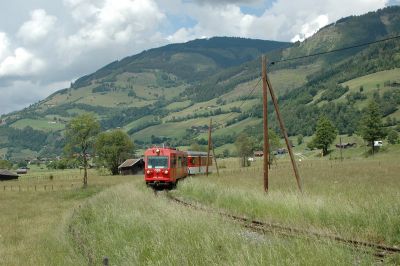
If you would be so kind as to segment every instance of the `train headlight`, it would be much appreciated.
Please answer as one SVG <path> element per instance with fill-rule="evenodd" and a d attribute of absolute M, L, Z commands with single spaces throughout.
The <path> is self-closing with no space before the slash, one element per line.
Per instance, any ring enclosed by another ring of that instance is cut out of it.
<path fill-rule="evenodd" d="M 165 169 L 164 174 L 168 174 L 169 173 L 167 169 L 166 171 Z"/>
<path fill-rule="evenodd" d="M 152 172 L 149 170 L 147 170 L 146 173 L 149 174 Z"/>

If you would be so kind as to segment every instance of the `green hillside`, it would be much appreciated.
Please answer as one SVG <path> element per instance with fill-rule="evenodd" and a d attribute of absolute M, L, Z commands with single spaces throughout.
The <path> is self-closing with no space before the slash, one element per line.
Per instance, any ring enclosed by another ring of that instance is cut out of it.
<path fill-rule="evenodd" d="M 237 135 L 244 130 L 255 137 L 260 136 L 262 111 L 260 75 L 261 69 L 260 55 L 266 54 L 270 62 L 326 51 L 378 40 L 400 34 L 400 7 L 389 7 L 366 15 L 344 18 L 323 28 L 303 42 L 293 44 L 281 42 L 222 37 L 196 40 L 180 44 L 173 44 L 143 52 L 112 63 L 91 74 L 79 78 L 70 87 L 59 91 L 23 110 L 2 116 L 3 123 L 0 127 L 0 152 L 7 158 L 20 157 L 22 151 L 28 156 L 55 156 L 61 154 L 64 141 L 63 132 L 65 125 L 73 116 L 85 112 L 93 112 L 100 121 L 103 130 L 121 128 L 129 133 L 135 141 L 138 148 L 144 148 L 148 145 L 166 143 L 176 146 L 187 146 L 194 142 L 205 144 L 206 132 L 210 117 L 214 122 L 214 143 L 218 151 L 223 147 L 231 147 Z M 380 105 L 388 126 L 397 126 L 400 116 L 400 38 L 340 52 L 277 63 L 267 66 L 271 81 L 279 97 L 280 106 L 289 134 L 309 136 L 313 134 L 318 117 L 323 114 L 328 116 L 335 124 L 341 134 L 353 134 L 356 130 L 362 111 L 369 100 L 374 99 Z M 269 117 L 273 129 L 278 129 L 274 112 L 270 108 Z"/>

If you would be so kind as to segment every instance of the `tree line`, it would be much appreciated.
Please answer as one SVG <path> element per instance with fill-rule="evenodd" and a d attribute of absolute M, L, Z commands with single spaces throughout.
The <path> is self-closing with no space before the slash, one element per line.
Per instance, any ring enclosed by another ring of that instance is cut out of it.
<path fill-rule="evenodd" d="M 100 132 L 100 124 L 92 113 L 86 113 L 75 117 L 66 125 L 66 145 L 64 149 L 66 153 L 73 157 L 74 153 L 81 161 L 84 170 L 83 183 L 84 187 L 87 187 L 88 181 L 87 170 L 90 156 L 89 152 L 95 153 L 98 157 L 96 162 L 108 168 L 113 175 L 118 174 L 118 166 L 126 159 L 134 154 L 134 145 L 128 134 L 121 130 L 112 130 Z"/>

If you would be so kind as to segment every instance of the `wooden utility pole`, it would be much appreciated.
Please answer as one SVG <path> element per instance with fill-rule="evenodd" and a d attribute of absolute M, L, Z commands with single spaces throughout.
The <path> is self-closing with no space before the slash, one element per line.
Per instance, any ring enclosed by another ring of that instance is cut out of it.
<path fill-rule="evenodd" d="M 208 147 L 207 154 L 206 171 L 206 176 L 208 176 L 209 165 L 209 161 L 211 145 L 211 130 L 212 122 L 212 118 L 210 118 L 209 130 L 208 135 Z"/>
<path fill-rule="evenodd" d="M 267 192 L 268 190 L 268 180 L 269 168 L 268 170 L 269 164 L 269 144 L 268 131 L 267 104 L 268 95 L 267 90 L 267 83 L 266 62 L 266 57 L 262 55 L 262 70 L 263 92 L 263 133 L 264 142 L 263 153 L 264 165 L 263 163 L 264 169 L 264 191 Z"/>
<path fill-rule="evenodd" d="M 266 76 L 265 80 L 267 84 L 274 106 L 279 123 L 281 131 L 284 136 L 291 160 L 292 165 L 296 179 L 299 190 L 302 192 L 302 186 L 300 176 L 298 170 L 293 153 L 291 144 L 288 137 L 279 109 L 278 104 L 277 98 L 275 94 L 270 81 L 265 71 L 265 76 Z M 264 76 L 263 78 L 263 84 L 264 82 Z"/>
<path fill-rule="evenodd" d="M 211 139 L 211 143 L 213 155 L 216 168 L 217 172 L 218 177 L 219 175 L 219 170 L 216 157 L 213 144 L 212 141 L 212 137 Z"/>

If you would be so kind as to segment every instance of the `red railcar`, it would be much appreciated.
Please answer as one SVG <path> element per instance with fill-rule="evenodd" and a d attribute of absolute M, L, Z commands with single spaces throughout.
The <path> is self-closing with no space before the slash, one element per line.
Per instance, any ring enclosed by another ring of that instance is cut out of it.
<path fill-rule="evenodd" d="M 188 174 L 190 175 L 206 173 L 207 163 L 207 152 L 191 151 L 187 151 L 188 157 Z M 210 155 L 209 160 L 209 172 L 211 172 L 212 162 L 212 158 Z"/>
<path fill-rule="evenodd" d="M 153 147 L 155 148 L 150 148 L 145 151 L 145 181 L 147 185 L 153 186 L 172 185 L 176 184 L 177 180 L 185 177 L 188 175 L 187 160 L 187 153 L 182 151 L 177 150 L 172 148 L 163 148 Z"/>

